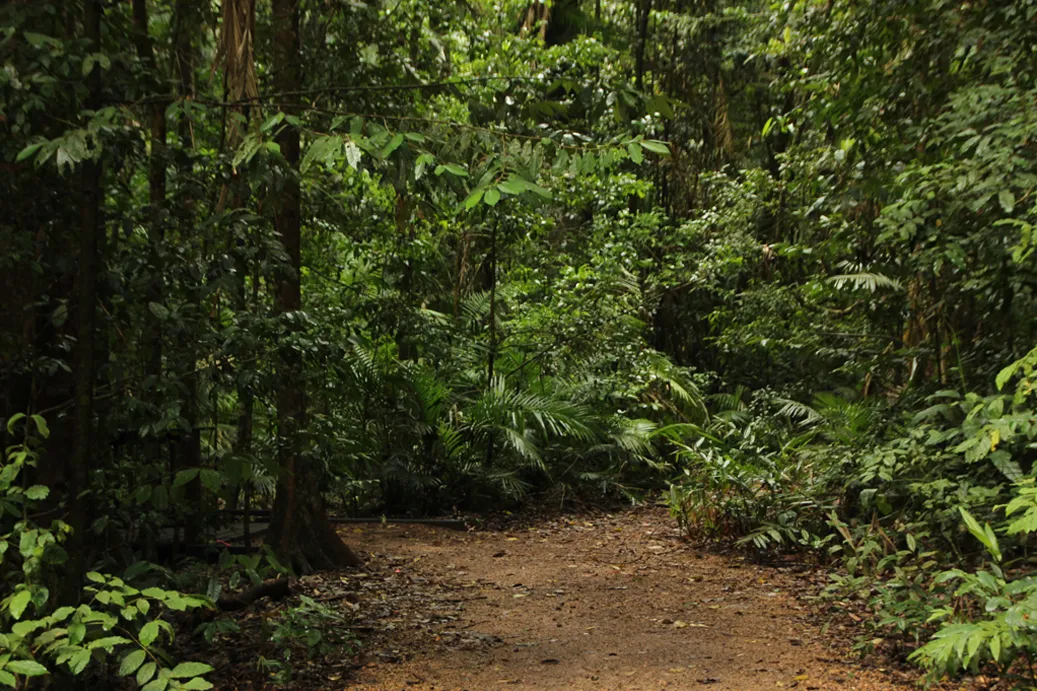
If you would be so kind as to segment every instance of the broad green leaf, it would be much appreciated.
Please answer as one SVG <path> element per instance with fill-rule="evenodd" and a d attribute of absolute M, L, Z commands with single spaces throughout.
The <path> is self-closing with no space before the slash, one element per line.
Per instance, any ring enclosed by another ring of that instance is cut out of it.
<path fill-rule="evenodd" d="M 169 310 L 162 304 L 155 302 L 151 302 L 149 305 L 149 309 L 155 317 L 162 321 L 168 320 L 170 314 Z"/>
<path fill-rule="evenodd" d="M 17 681 L 15 677 L 9 672 L 5 670 L 0 670 L 0 683 L 13 688 L 17 686 Z"/>
<path fill-rule="evenodd" d="M 1000 192 L 998 196 L 999 202 L 1001 206 L 1006 213 L 1010 213 L 1014 212 L 1015 198 L 1013 194 L 1010 190 L 1005 189 Z"/>
<path fill-rule="evenodd" d="M 151 485 L 142 485 L 134 494 L 134 500 L 139 504 L 143 504 L 150 501 L 153 489 Z"/>
<path fill-rule="evenodd" d="M 300 162 L 299 167 L 300 172 L 305 173 L 315 163 L 319 162 L 326 165 L 333 163 L 344 142 L 342 136 L 332 135 L 325 135 L 317 138 L 307 149 L 305 154 Z"/>
<path fill-rule="evenodd" d="M 527 185 L 526 180 L 513 176 L 507 180 L 502 182 L 497 186 L 500 191 L 504 193 L 517 196 L 519 195 L 527 189 Z"/>
<path fill-rule="evenodd" d="M 669 146 L 664 142 L 656 140 L 645 140 L 640 142 L 640 145 L 646 150 L 660 155 L 667 156 L 672 155 Z"/>
<path fill-rule="evenodd" d="M 38 662 L 31 660 L 11 660 L 4 665 L 4 669 L 15 674 L 28 677 L 42 676 L 48 674 L 47 668 Z"/>
<path fill-rule="evenodd" d="M 455 176 L 462 177 L 468 177 L 468 172 L 463 168 L 455 164 L 442 164 L 437 166 L 434 172 L 436 176 L 441 176 L 445 171 Z"/>
<path fill-rule="evenodd" d="M 345 142 L 344 149 L 347 162 L 352 169 L 357 170 L 361 159 L 361 151 L 354 141 L 350 140 Z"/>
<path fill-rule="evenodd" d="M 1003 389 L 1004 385 L 1014 376 L 1019 368 L 1019 362 L 1015 362 L 1003 368 L 998 374 L 995 382 L 998 389 L 999 390 Z"/>
<path fill-rule="evenodd" d="M 433 155 L 426 153 L 417 157 L 415 164 L 415 180 L 420 180 L 423 175 L 428 164 L 432 163 L 435 159 Z"/>
<path fill-rule="evenodd" d="M 993 465 L 1009 480 L 1013 482 L 1017 482 L 1023 479 L 1024 475 L 1023 471 L 1019 463 L 1015 461 L 1007 451 L 1002 450 L 998 450 L 990 454 L 989 458 Z"/>
<path fill-rule="evenodd" d="M 91 658 L 91 650 L 83 648 L 74 654 L 68 663 L 68 666 L 73 675 L 78 675 L 86 668 Z"/>
<path fill-rule="evenodd" d="M 69 624 L 68 629 L 69 633 L 68 638 L 70 645 L 77 645 L 82 641 L 86 634 L 86 625 L 82 622 L 76 621 Z"/>
<path fill-rule="evenodd" d="M 49 427 L 44 417 L 33 413 L 32 418 L 36 425 L 38 432 L 43 439 L 49 438 L 50 434 Z"/>
<path fill-rule="evenodd" d="M 113 651 L 115 646 L 130 643 L 130 640 L 121 636 L 110 636 L 97 639 L 90 642 L 87 647 L 91 650 L 101 648 L 105 650 L 109 653 Z"/>
<path fill-rule="evenodd" d="M 534 193 L 541 197 L 545 199 L 551 199 L 553 195 L 550 191 L 537 184 L 533 183 L 527 183 L 527 188 Z"/>
<path fill-rule="evenodd" d="M 200 469 L 196 468 L 190 468 L 188 469 L 182 470 L 177 473 L 172 484 L 173 489 L 186 485 L 199 476 Z"/>
<path fill-rule="evenodd" d="M 41 558 L 46 562 L 50 564 L 62 564 L 68 561 L 68 553 L 61 545 L 54 543 L 46 544 Z"/>
<path fill-rule="evenodd" d="M 139 649 L 131 652 L 124 657 L 120 665 L 118 673 L 121 676 L 127 676 L 136 672 L 145 661 L 147 654 L 145 650 Z"/>
<path fill-rule="evenodd" d="M 26 417 L 25 413 L 16 413 L 9 418 L 7 422 L 7 433 L 13 435 L 14 433 L 14 427 L 18 422 Z"/>
<path fill-rule="evenodd" d="M 465 201 L 464 204 L 466 210 L 470 210 L 480 202 L 484 194 L 484 189 L 480 188 L 473 191 Z"/>
<path fill-rule="evenodd" d="M 207 489 L 212 492 L 218 491 L 222 484 L 222 476 L 218 471 L 211 469 L 201 469 L 200 474 L 201 484 Z"/>
<path fill-rule="evenodd" d="M 66 619 L 74 613 L 75 609 L 69 606 L 63 606 L 54 611 L 51 617 L 54 621 L 60 622 Z"/>
<path fill-rule="evenodd" d="M 46 44 L 54 45 L 56 41 L 54 38 L 40 33 L 25 31 L 23 35 L 27 42 L 34 48 L 39 48 Z"/>
<path fill-rule="evenodd" d="M 44 500 L 49 494 L 49 488 L 43 485 L 34 485 L 25 490 L 26 497 L 31 500 Z"/>
<path fill-rule="evenodd" d="M 269 131 L 278 124 L 283 121 L 285 116 L 284 112 L 279 112 L 265 119 L 260 128 L 260 131 L 265 133 Z"/>
<path fill-rule="evenodd" d="M 139 669 L 136 675 L 136 682 L 138 685 L 142 685 L 148 682 L 154 676 L 157 669 L 156 663 L 152 662 L 147 662 Z"/>
<path fill-rule="evenodd" d="M 16 157 L 16 162 L 20 162 L 30 157 L 38 151 L 46 142 L 38 142 L 40 143 L 31 144 L 22 149 Z"/>
<path fill-rule="evenodd" d="M 201 676 L 214 670 L 210 665 L 198 662 L 185 662 L 177 665 L 172 671 L 170 676 L 177 679 Z"/>
<path fill-rule="evenodd" d="M 32 598 L 32 594 L 30 590 L 25 588 L 14 594 L 9 604 L 9 613 L 15 620 L 20 619 L 25 610 Z"/>
<path fill-rule="evenodd" d="M 47 625 L 45 621 L 39 620 L 23 620 L 17 622 L 11 626 L 11 631 L 16 635 L 24 637 L 39 629 L 40 629 Z"/>
<path fill-rule="evenodd" d="M 160 630 L 158 620 L 152 620 L 143 626 L 139 635 L 139 640 L 142 645 L 149 648 L 155 641 L 158 638 Z"/>
<path fill-rule="evenodd" d="M 206 691 L 213 688 L 212 684 L 203 678 L 197 677 L 182 684 L 182 688 L 189 691 Z"/>
<path fill-rule="evenodd" d="M 169 683 L 169 677 L 158 677 L 147 684 L 139 691 L 165 691 Z"/>
<path fill-rule="evenodd" d="M 491 188 L 486 191 L 484 196 L 484 200 L 486 204 L 492 207 L 496 205 L 500 199 L 501 195 L 500 191 L 496 188 Z"/>
<path fill-rule="evenodd" d="M 381 152 L 381 155 L 384 159 L 394 152 L 404 141 L 404 135 L 398 132 L 384 147 Z"/>
<path fill-rule="evenodd" d="M 19 551 L 23 557 L 30 558 L 33 554 L 38 545 L 38 541 L 40 533 L 35 529 L 23 531 L 19 537 Z"/>
<path fill-rule="evenodd" d="M 639 164 L 643 162 L 643 155 L 641 147 L 639 146 L 637 142 L 632 142 L 627 145 L 627 151 L 631 159 L 635 164 Z"/>

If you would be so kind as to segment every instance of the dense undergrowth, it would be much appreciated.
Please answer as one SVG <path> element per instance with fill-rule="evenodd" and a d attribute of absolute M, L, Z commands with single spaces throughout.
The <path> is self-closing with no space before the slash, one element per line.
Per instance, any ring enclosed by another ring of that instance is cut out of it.
<path fill-rule="evenodd" d="M 986 396 L 949 390 L 933 393 L 920 410 L 891 411 L 886 404 L 852 401 L 836 396 L 818 396 L 813 406 L 766 398 L 755 415 L 745 405 L 740 426 L 719 422 L 704 437 L 709 441 L 681 450 L 684 477 L 670 488 L 669 503 L 673 514 L 688 533 L 730 539 L 758 551 L 805 550 L 833 569 L 825 595 L 835 600 L 858 599 L 870 611 L 860 635 L 863 652 L 881 645 L 941 674 L 985 669 L 990 663 L 998 674 L 1032 686 L 1033 631 L 1031 621 L 1037 601 L 1037 580 L 1033 579 L 1032 534 L 1037 531 L 1037 493 L 1027 460 L 1035 435 L 1032 371 L 1034 352 L 1003 370 L 997 382 L 1007 390 Z M 862 424 L 880 415 L 893 417 L 870 425 Z"/>

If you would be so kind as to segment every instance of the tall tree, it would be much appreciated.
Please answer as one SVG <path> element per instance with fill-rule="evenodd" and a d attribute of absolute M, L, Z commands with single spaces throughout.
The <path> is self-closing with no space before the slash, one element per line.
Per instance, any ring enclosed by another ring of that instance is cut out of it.
<path fill-rule="evenodd" d="M 148 218 L 151 274 L 147 296 L 148 304 L 161 304 L 163 293 L 163 243 L 165 238 L 164 213 L 166 190 L 166 139 L 167 131 L 165 113 L 167 99 L 163 95 L 163 81 L 157 71 L 153 45 L 149 31 L 149 18 L 147 0 L 133 0 L 132 8 L 136 49 L 147 75 L 143 86 L 151 101 L 148 109 L 150 124 L 150 151 L 148 176 L 149 198 Z M 145 381 L 150 383 L 150 403 L 157 409 L 161 404 L 162 387 L 163 335 L 162 323 L 154 309 L 145 311 L 144 342 L 145 359 L 144 366 Z M 157 438 L 149 444 L 148 455 L 152 458 L 161 458 L 162 444 Z"/>
<path fill-rule="evenodd" d="M 645 57 L 648 38 L 649 21 L 652 9 L 652 0 L 638 0 L 635 16 L 637 24 L 637 35 L 635 59 L 635 87 L 639 90 L 643 90 L 644 86 L 643 81 L 645 69 Z"/>
<path fill-rule="evenodd" d="M 86 534 L 89 518 L 88 499 L 89 471 L 93 456 L 94 377 L 95 369 L 95 333 L 99 244 L 103 229 L 101 205 L 102 197 L 102 166 L 98 159 L 89 156 L 82 164 L 80 176 L 80 217 L 77 276 L 75 292 L 76 308 L 76 341 L 73 359 L 74 385 L 73 452 L 66 462 L 65 476 L 69 491 L 69 524 L 74 531 L 69 543 L 70 565 L 72 576 L 69 580 L 76 588 L 90 558 Z M 85 0 L 83 17 L 85 36 L 92 52 L 101 52 L 102 5 L 100 0 Z M 102 84 L 100 61 L 96 61 L 88 76 L 87 117 L 91 116 L 100 105 Z"/>
<path fill-rule="evenodd" d="M 255 18 L 256 9 L 254 0 L 229 0 L 223 3 L 218 59 L 222 59 L 225 97 L 232 105 L 223 111 L 224 146 L 229 151 L 235 151 L 246 135 L 253 107 L 259 95 L 255 64 Z M 245 250 L 244 223 L 237 223 L 238 215 L 244 212 L 249 195 L 249 182 L 241 167 L 236 165 L 232 167 L 229 181 L 222 186 L 216 210 L 222 214 L 229 200 L 231 218 L 228 251 L 236 266 L 234 292 L 237 312 L 248 313 L 247 284 L 246 278 L 250 270 Z M 238 418 L 235 454 L 241 456 L 250 455 L 253 432 L 254 399 L 250 386 L 239 377 L 237 391 L 242 410 Z M 248 503 L 246 490 L 246 512 L 245 525 L 248 532 Z M 236 487 L 233 493 L 235 503 L 239 492 Z"/>
<path fill-rule="evenodd" d="M 285 319 L 286 337 L 280 348 L 279 385 L 277 401 L 278 449 L 280 472 L 268 541 L 279 555 L 301 572 L 340 566 L 357 566 L 362 563 L 355 553 L 342 541 L 329 521 L 313 467 L 301 455 L 302 434 L 306 426 L 306 395 L 301 353 L 292 344 L 295 320 L 289 316 L 301 310 L 301 191 L 298 176 L 300 137 L 298 129 L 289 122 L 278 135 L 277 141 L 287 166 L 274 202 L 274 224 L 289 260 L 289 269 L 278 281 L 275 296 L 275 311 Z M 299 19 L 298 0 L 273 0 L 274 37 L 273 84 L 286 113 L 293 114 L 298 110 L 298 90 L 301 79 L 299 40 Z"/>
<path fill-rule="evenodd" d="M 164 228 L 162 215 L 166 191 L 166 138 L 165 99 L 162 94 L 163 81 L 157 73 L 153 46 L 149 31 L 147 0 L 133 0 L 132 11 L 134 21 L 136 50 L 147 73 L 145 87 L 151 100 L 149 107 L 150 134 L 149 181 L 149 237 L 154 271 L 149 289 L 149 302 L 158 302 L 161 297 L 161 279 L 162 273 L 160 245 L 164 238 Z M 147 374 L 156 378 L 160 375 L 162 351 L 162 338 L 161 323 L 150 309 L 146 314 L 149 322 L 145 335 L 149 345 L 148 352 Z"/>

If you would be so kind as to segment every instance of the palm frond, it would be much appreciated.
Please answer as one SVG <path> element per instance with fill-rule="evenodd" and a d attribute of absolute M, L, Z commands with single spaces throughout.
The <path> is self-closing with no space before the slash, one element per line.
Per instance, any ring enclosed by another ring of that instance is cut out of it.
<path fill-rule="evenodd" d="M 648 358 L 650 374 L 664 384 L 673 400 L 681 406 L 685 413 L 693 420 L 704 420 L 709 416 L 704 400 L 700 392 L 685 370 L 677 366 L 664 355 L 653 351 Z"/>
<path fill-rule="evenodd" d="M 825 417 L 811 406 L 794 400 L 782 398 L 777 398 L 776 402 L 781 403 L 782 407 L 778 412 L 779 415 L 809 425 L 821 423 L 825 421 Z"/>
<path fill-rule="evenodd" d="M 843 289 L 848 287 L 852 289 L 865 289 L 875 293 L 880 288 L 887 288 L 898 291 L 903 290 L 902 284 L 895 279 L 880 274 L 868 272 L 861 272 L 850 274 L 842 274 L 829 277 L 828 281 L 838 289 Z"/>
<path fill-rule="evenodd" d="M 747 409 L 745 401 L 745 397 L 748 392 L 747 388 L 741 385 L 736 387 L 733 391 L 711 394 L 705 398 L 710 402 L 716 404 L 718 411 L 743 411 Z"/>

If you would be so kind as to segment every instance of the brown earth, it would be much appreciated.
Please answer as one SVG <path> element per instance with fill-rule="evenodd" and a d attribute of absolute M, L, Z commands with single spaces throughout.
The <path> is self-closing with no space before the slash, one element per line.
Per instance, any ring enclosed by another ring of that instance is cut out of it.
<path fill-rule="evenodd" d="M 801 596 L 813 590 L 796 569 L 755 565 L 738 556 L 712 554 L 682 542 L 664 510 L 649 509 L 612 515 L 546 520 L 524 529 L 460 533 L 418 526 L 382 525 L 342 530 L 349 542 L 370 561 L 370 573 L 341 578 L 348 588 L 357 588 L 354 623 L 367 634 L 360 657 L 334 675 L 323 667 L 323 677 L 362 690 L 469 691 L 520 689 L 595 691 L 678 689 L 750 690 L 783 688 L 884 690 L 917 688 L 915 676 L 903 671 L 865 665 L 848 651 L 844 627 L 836 622 L 824 633 L 822 621 Z"/>

